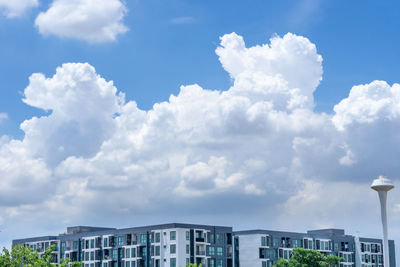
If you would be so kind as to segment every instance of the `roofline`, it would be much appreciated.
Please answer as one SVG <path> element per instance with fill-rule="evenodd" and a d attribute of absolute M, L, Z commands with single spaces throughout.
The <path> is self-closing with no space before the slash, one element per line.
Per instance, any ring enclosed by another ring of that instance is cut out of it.
<path fill-rule="evenodd" d="M 83 227 L 90 227 L 99 228 L 97 230 L 70 234 L 66 233 L 60 233 L 59 235 L 32 237 L 12 240 L 12 243 L 23 242 L 32 242 L 44 240 L 55 240 L 59 239 L 60 237 L 64 238 L 68 236 L 90 236 L 103 235 L 109 233 L 113 234 L 120 231 L 137 231 L 150 230 L 150 231 L 159 229 L 182 228 L 187 228 L 212 229 L 219 228 L 231 231 L 233 232 L 232 226 L 226 226 L 204 225 L 200 224 L 180 223 L 167 223 L 165 224 L 160 224 L 144 226 L 140 226 L 125 228 L 111 228 L 88 226 L 80 226 Z M 71 226 L 74 227 L 80 227 L 78 226 Z"/>

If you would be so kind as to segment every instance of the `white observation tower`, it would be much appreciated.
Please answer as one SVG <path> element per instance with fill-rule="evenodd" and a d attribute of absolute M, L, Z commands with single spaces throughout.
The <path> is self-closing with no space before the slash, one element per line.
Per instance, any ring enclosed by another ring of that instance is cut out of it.
<path fill-rule="evenodd" d="M 383 230 L 383 243 L 384 261 L 384 265 L 385 267 L 389 267 L 390 266 L 389 255 L 388 240 L 387 219 L 387 204 L 386 206 L 387 198 L 387 192 L 394 188 L 394 186 L 390 179 L 387 178 L 383 176 L 379 176 L 378 178 L 374 180 L 371 186 L 372 189 L 378 192 L 380 201 L 381 209 L 381 218 Z"/>

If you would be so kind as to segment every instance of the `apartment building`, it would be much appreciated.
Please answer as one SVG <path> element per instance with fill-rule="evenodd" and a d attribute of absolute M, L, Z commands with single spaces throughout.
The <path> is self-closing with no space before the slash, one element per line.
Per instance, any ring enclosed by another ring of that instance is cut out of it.
<path fill-rule="evenodd" d="M 66 233 L 55 236 L 50 236 L 13 240 L 13 246 L 22 244 L 30 247 L 42 254 L 50 245 L 55 245 L 56 249 L 53 253 L 53 263 L 59 263 L 64 258 L 68 258 L 74 261 L 82 261 L 85 267 L 184 267 L 188 263 L 194 263 L 212 267 L 233 267 L 233 236 L 232 227 L 227 227 L 173 223 L 167 224 L 122 229 L 76 226 L 78 227 L 68 227 Z"/>
<path fill-rule="evenodd" d="M 305 233 L 300 233 L 264 230 L 254 230 L 233 232 L 231 227 L 173 223 L 169 224 L 156 225 L 121 229 L 79 226 L 67 228 L 67 232 L 56 236 L 48 236 L 14 240 L 13 246 L 22 244 L 28 246 L 42 254 L 50 245 L 56 245 L 53 254 L 53 263 L 59 263 L 64 258 L 68 258 L 74 261 L 82 261 L 85 267 L 185 267 L 187 263 L 193 263 L 200 264 L 204 267 L 271 267 L 278 258 L 290 259 L 293 248 L 313 249 L 325 254 L 339 256 L 346 259 L 340 263 L 340 267 L 383 267 L 383 257 L 382 240 L 370 238 L 361 238 L 345 234 L 344 230 L 338 229 L 312 230 Z M 389 244 L 390 260 L 390 267 L 396 267 L 394 241 L 390 240 Z"/>
<path fill-rule="evenodd" d="M 382 239 L 362 238 L 344 234 L 346 233 L 341 229 L 326 229 L 324 230 L 313 230 L 306 233 L 283 232 L 279 231 L 261 230 L 240 231 L 234 232 L 235 238 L 235 246 L 238 252 L 236 255 L 239 261 L 238 267 L 271 267 L 275 261 L 279 258 L 289 259 L 292 253 L 293 248 L 298 248 L 313 249 L 318 251 L 327 255 L 335 255 L 343 258 L 346 260 L 340 263 L 340 267 L 353 267 L 357 266 L 366 267 L 383 267 L 383 260 Z M 390 263 L 390 267 L 396 267 L 394 242 L 392 239 L 389 243 Z"/>

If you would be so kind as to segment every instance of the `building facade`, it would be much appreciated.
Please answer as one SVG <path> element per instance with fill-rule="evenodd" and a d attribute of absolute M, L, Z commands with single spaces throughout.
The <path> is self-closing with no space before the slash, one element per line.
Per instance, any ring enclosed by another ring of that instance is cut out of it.
<path fill-rule="evenodd" d="M 231 227 L 225 227 L 175 223 L 123 229 L 88 227 L 67 227 L 67 233 L 56 236 L 49 236 L 16 240 L 13 241 L 13 246 L 22 245 L 29 246 L 41 254 L 51 245 L 55 245 L 56 249 L 53 253 L 53 263 L 59 263 L 64 258 L 68 258 L 74 261 L 82 261 L 85 267 L 184 267 L 188 263 L 194 263 L 212 267 L 233 267 L 233 233 Z"/>
<path fill-rule="evenodd" d="M 239 231 L 234 233 L 235 237 L 235 247 L 238 251 L 237 256 L 239 263 L 236 267 L 271 267 L 278 258 L 290 259 L 293 248 L 298 248 L 313 249 L 327 255 L 333 255 L 341 257 L 346 260 L 340 263 L 340 267 L 353 267 L 357 266 L 366 267 L 383 267 L 383 257 L 382 240 L 370 238 L 361 238 L 345 234 L 344 230 L 338 229 L 328 229 L 324 230 L 319 230 L 307 231 L 307 233 L 301 233 L 261 230 Z M 389 243 L 390 259 L 390 267 L 396 267 L 394 242 L 392 239 Z"/>
<path fill-rule="evenodd" d="M 383 267 L 383 258 L 382 239 L 360 238 L 344 234 L 344 230 L 337 229 L 315 230 L 304 233 L 299 233 L 263 230 L 254 230 L 233 232 L 231 227 L 172 223 L 159 225 L 121 229 L 77 226 L 78 227 L 68 227 L 66 233 L 55 236 L 48 236 L 15 240 L 12 246 L 21 245 L 29 246 L 41 254 L 49 247 L 54 245 L 53 262 L 58 264 L 64 258 L 68 258 L 74 261 L 82 261 L 85 267 L 183 267 L 190 263 L 200 264 L 204 267 L 271 267 L 278 258 L 290 259 L 293 248 L 313 249 L 328 255 L 335 255 L 346 259 L 340 263 L 340 267 Z M 390 267 L 396 267 L 394 241 L 389 241 Z"/>

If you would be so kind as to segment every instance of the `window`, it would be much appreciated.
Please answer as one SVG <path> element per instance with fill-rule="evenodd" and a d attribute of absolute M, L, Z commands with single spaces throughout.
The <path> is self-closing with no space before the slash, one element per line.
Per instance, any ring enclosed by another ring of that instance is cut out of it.
<path fill-rule="evenodd" d="M 188 258 L 186 258 L 186 264 L 187 266 L 190 262 L 190 259 Z"/>
<path fill-rule="evenodd" d="M 223 260 L 217 260 L 217 267 L 222 267 L 223 265 Z"/>
<path fill-rule="evenodd" d="M 85 252 L 85 261 L 89 261 L 90 260 L 89 256 L 89 252 Z"/>
<path fill-rule="evenodd" d="M 188 243 L 186 246 L 186 254 L 190 254 L 190 246 Z"/>
<path fill-rule="evenodd" d="M 124 239 L 124 238 L 120 236 L 119 238 L 118 236 L 118 245 L 121 246 L 123 245 Z"/>
<path fill-rule="evenodd" d="M 261 246 L 266 246 L 266 238 L 267 237 L 263 236 L 261 238 Z"/>
<path fill-rule="evenodd" d="M 223 256 L 223 248 L 221 247 L 217 247 L 217 256 Z"/>
<path fill-rule="evenodd" d="M 176 231 L 171 231 L 170 234 L 170 240 L 176 240 Z"/>
<path fill-rule="evenodd" d="M 186 240 L 190 240 L 190 235 L 189 231 L 186 231 Z"/>
<path fill-rule="evenodd" d="M 263 261 L 261 265 L 263 267 L 267 267 L 267 265 L 265 261 Z"/>
<path fill-rule="evenodd" d="M 210 259 L 210 267 L 215 267 L 215 259 Z"/>
<path fill-rule="evenodd" d="M 128 260 L 126 263 L 126 267 L 130 267 L 130 262 Z"/>
<path fill-rule="evenodd" d="M 141 234 L 141 243 L 143 244 L 147 242 L 147 235 L 145 234 Z"/>
<path fill-rule="evenodd" d="M 130 253 L 131 249 L 130 248 L 126 248 L 125 251 L 125 258 L 130 258 Z"/>
<path fill-rule="evenodd" d="M 223 234 L 216 234 L 216 242 L 220 244 L 223 243 Z"/>
<path fill-rule="evenodd" d="M 176 258 L 171 258 L 170 261 L 170 267 L 176 267 Z"/>
<path fill-rule="evenodd" d="M 159 232 L 155 234 L 155 242 L 158 243 L 160 242 L 160 233 Z"/>
<path fill-rule="evenodd" d="M 78 243 L 79 245 L 78 241 L 73 241 L 73 249 L 76 250 L 78 249 Z M 48 248 L 48 244 L 47 242 L 45 248 L 47 249 Z"/>
<path fill-rule="evenodd" d="M 117 259 L 118 257 L 118 249 L 114 249 L 113 251 L 112 249 L 112 255 L 113 259 Z"/>
<path fill-rule="evenodd" d="M 215 247 L 211 247 L 210 245 L 209 250 L 209 254 L 210 256 L 214 256 L 215 254 Z"/>
<path fill-rule="evenodd" d="M 131 267 L 135 267 L 136 266 L 136 262 L 134 261 L 132 261 L 131 266 Z"/>
<path fill-rule="evenodd" d="M 215 238 L 214 234 L 211 233 L 210 236 L 210 243 L 215 243 Z"/>
<path fill-rule="evenodd" d="M 136 257 L 136 249 L 135 248 L 131 248 L 131 257 L 134 258 Z"/>
<path fill-rule="evenodd" d="M 90 248 L 94 248 L 94 239 L 91 239 L 90 242 Z"/>
<path fill-rule="evenodd" d="M 170 252 L 171 254 L 175 254 L 176 252 L 176 246 L 177 245 L 174 244 L 170 245 Z"/>
<path fill-rule="evenodd" d="M 155 254 L 156 256 L 160 256 L 160 246 L 156 246 L 155 249 Z"/>

